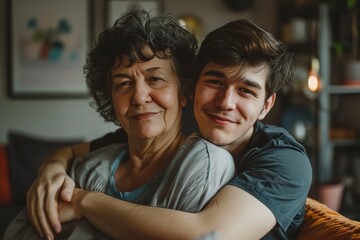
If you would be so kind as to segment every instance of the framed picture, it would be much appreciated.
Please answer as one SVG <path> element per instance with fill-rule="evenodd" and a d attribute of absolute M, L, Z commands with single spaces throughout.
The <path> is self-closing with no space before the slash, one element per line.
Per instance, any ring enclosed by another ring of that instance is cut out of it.
<path fill-rule="evenodd" d="M 42 98 L 85 97 L 89 96 L 82 69 L 85 62 L 86 54 L 90 45 L 91 32 L 90 28 L 92 1 L 90 0 L 12 0 L 7 0 L 8 15 L 7 19 L 9 28 L 7 33 L 8 43 L 9 82 L 8 87 L 10 97 L 17 98 Z"/>
<path fill-rule="evenodd" d="M 105 21 L 107 25 L 108 26 L 112 25 L 120 16 L 129 11 L 136 9 L 143 9 L 147 11 L 152 15 L 156 15 L 162 12 L 163 8 L 162 0 L 108 0 L 107 3 L 107 8 L 106 10 L 107 12 Z"/>

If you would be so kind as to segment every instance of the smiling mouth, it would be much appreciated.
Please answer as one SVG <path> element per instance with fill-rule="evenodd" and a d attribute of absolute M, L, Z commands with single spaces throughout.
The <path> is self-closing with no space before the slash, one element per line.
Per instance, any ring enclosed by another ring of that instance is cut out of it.
<path fill-rule="evenodd" d="M 236 123 L 237 122 L 235 122 L 228 118 L 213 114 L 207 112 L 205 113 L 210 120 L 215 123 L 215 124 L 224 126 L 224 125 Z"/>
<path fill-rule="evenodd" d="M 146 112 L 148 113 L 143 113 L 134 115 L 130 118 L 136 120 L 137 120 L 137 121 L 150 119 L 152 117 L 158 113 L 154 112 Z"/>

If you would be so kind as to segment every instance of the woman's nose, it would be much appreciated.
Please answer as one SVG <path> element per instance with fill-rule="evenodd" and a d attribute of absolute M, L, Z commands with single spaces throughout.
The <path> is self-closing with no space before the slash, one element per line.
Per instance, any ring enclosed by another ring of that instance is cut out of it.
<path fill-rule="evenodd" d="M 151 102 L 151 97 L 150 95 L 151 89 L 144 80 L 139 80 L 141 81 L 136 81 L 133 91 L 132 102 L 133 105 L 142 105 L 146 103 Z"/>

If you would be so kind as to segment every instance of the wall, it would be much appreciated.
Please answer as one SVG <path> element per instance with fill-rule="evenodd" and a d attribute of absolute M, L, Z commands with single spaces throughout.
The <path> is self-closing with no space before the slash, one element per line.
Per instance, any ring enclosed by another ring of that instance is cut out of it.
<path fill-rule="evenodd" d="M 10 99 L 6 93 L 7 84 L 6 73 L 6 59 L 5 50 L 7 46 L 4 36 L 6 36 L 6 19 L 5 0 L 0 0 L 0 43 L 0 142 L 6 142 L 7 138 L 7 134 L 9 130 L 17 130 L 33 134 L 44 137 L 55 138 L 66 138 L 79 137 L 88 140 L 98 137 L 116 128 L 112 124 L 106 123 L 98 116 L 96 111 L 89 106 L 90 98 L 83 99 Z M 204 22 L 204 27 L 205 31 L 210 31 L 215 28 L 220 26 L 229 21 L 239 18 L 247 18 L 253 21 L 268 31 L 273 32 L 276 30 L 276 18 L 277 0 L 271 0 L 267 1 L 255 0 L 254 5 L 252 9 L 240 12 L 233 11 L 226 6 L 222 0 L 184 0 L 180 1 L 164 0 L 164 12 L 170 12 L 177 16 L 184 14 L 194 14 L 201 18 Z M 97 33 L 102 30 L 103 22 L 103 18 L 104 0 L 95 0 L 94 15 L 94 32 Z"/>

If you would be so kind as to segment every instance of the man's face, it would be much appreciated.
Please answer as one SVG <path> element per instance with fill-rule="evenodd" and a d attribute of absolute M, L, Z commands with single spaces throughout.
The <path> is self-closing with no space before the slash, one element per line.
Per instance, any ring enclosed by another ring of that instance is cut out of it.
<path fill-rule="evenodd" d="M 248 141 L 252 134 L 253 130 L 253 125 L 257 119 L 263 119 L 266 115 L 273 105 L 275 98 L 275 93 L 265 101 L 266 94 L 265 87 L 268 70 L 265 66 L 255 67 L 249 67 L 240 73 L 238 68 L 234 67 L 223 67 L 209 62 L 203 69 L 199 77 L 196 87 L 194 102 L 194 114 L 202 136 L 215 144 L 223 146 L 230 151 L 240 145 L 244 145 Z"/>

